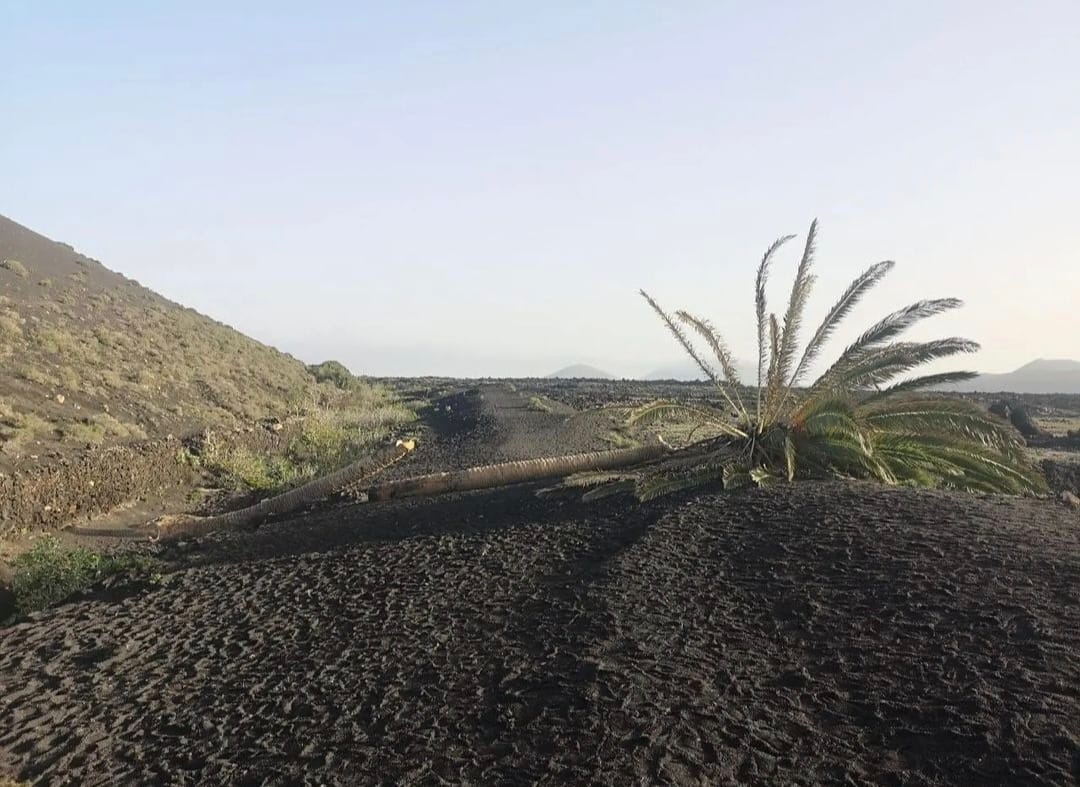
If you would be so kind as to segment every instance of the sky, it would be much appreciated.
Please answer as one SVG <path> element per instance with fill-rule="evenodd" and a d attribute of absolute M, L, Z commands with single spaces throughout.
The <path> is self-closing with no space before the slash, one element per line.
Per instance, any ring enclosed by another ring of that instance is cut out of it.
<path fill-rule="evenodd" d="M 895 259 L 898 266 L 834 338 L 833 352 L 882 315 L 921 297 L 958 296 L 966 306 L 917 328 L 914 338 L 961 334 L 982 343 L 983 351 L 959 366 L 989 372 L 1008 371 L 1038 357 L 1080 357 L 1080 4 L 1073 0 L 1015 2 L 466 2 L 180 2 L 0 0 L 0 213 L 64 242 L 169 297 L 310 362 L 336 357 L 362 375 L 540 376 L 570 363 L 590 363 L 622 376 L 680 362 L 680 351 L 636 292 L 644 287 L 663 305 L 709 316 L 741 359 L 756 358 L 752 280 L 763 250 L 780 234 L 801 233 L 776 261 L 769 291 L 772 308 L 782 314 L 803 233 L 819 217 L 818 282 L 806 316 L 809 331 L 854 276 L 879 259 Z"/>

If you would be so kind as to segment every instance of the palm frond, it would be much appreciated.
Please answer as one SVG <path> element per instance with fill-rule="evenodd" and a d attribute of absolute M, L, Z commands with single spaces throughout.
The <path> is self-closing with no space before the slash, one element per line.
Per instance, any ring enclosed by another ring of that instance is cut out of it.
<path fill-rule="evenodd" d="M 681 310 L 676 312 L 676 316 L 697 332 L 706 342 L 717 358 L 728 386 L 717 382 L 717 386 L 728 403 L 748 421 L 749 417 L 738 389 L 740 382 L 734 362 L 730 352 L 722 337 L 707 320 L 697 318 L 685 311 Z"/>
<path fill-rule="evenodd" d="M 818 221 L 815 217 L 808 232 L 804 249 L 792 288 L 781 334 L 781 341 L 777 353 L 775 376 L 776 391 L 771 392 L 773 400 L 766 408 L 766 412 L 770 413 L 782 407 L 788 395 L 795 357 L 798 347 L 798 340 L 806 305 L 816 277 L 810 273 L 816 246 Z"/>
<path fill-rule="evenodd" d="M 884 261 L 876 264 L 856 278 L 830 310 L 807 344 L 802 357 L 789 382 L 789 387 L 796 386 L 802 375 L 818 356 L 825 343 L 842 321 L 865 294 L 883 278 L 896 264 L 892 261 Z"/>
<path fill-rule="evenodd" d="M 763 431 L 769 427 L 769 419 L 768 415 L 779 388 L 778 381 L 778 367 L 781 343 L 782 342 L 781 331 L 776 314 L 772 313 L 769 317 L 769 342 L 770 348 L 768 369 L 766 377 L 764 397 L 764 410 L 758 414 L 759 431 Z"/>
<path fill-rule="evenodd" d="M 873 394 L 861 402 L 863 406 L 895 396 L 902 393 L 908 393 L 938 386 L 971 380 L 979 376 L 978 372 L 964 371 L 954 371 L 915 377 L 889 386 Z"/>
<path fill-rule="evenodd" d="M 918 437 L 925 440 L 944 438 L 971 440 L 1012 454 L 1020 445 L 1020 437 L 1012 426 L 993 418 L 975 405 L 962 400 L 928 399 L 883 403 L 860 410 L 860 419 L 875 430 L 897 436 Z"/>
<path fill-rule="evenodd" d="M 767 347 L 766 342 L 767 327 L 766 322 L 766 294 L 765 290 L 771 260 L 780 247 L 795 237 L 794 235 L 786 235 L 776 240 L 765 253 L 759 265 L 755 282 L 755 299 L 757 326 L 758 350 L 757 395 L 757 416 L 760 421 L 762 404 L 762 386 L 765 369 Z"/>
<path fill-rule="evenodd" d="M 627 418 L 627 425 L 647 425 L 675 415 L 682 415 L 713 427 L 724 434 L 745 438 L 746 433 L 732 423 L 725 412 L 700 405 L 690 405 L 679 402 L 659 400 L 641 406 L 632 411 Z"/>
<path fill-rule="evenodd" d="M 596 487 L 582 495 L 582 502 L 590 502 L 620 494 L 634 494 L 636 489 L 636 479 L 629 479 L 618 480 Z"/>
<path fill-rule="evenodd" d="M 713 368 L 701 358 L 685 333 L 666 311 L 644 290 L 639 290 L 641 295 L 658 315 L 670 331 L 710 381 L 719 385 L 719 377 Z"/>
<path fill-rule="evenodd" d="M 959 337 L 952 337 L 924 342 L 895 342 L 879 348 L 866 350 L 852 355 L 846 364 L 835 363 L 830 374 L 823 376 L 809 391 L 807 398 L 811 399 L 824 391 L 857 389 L 884 385 L 898 376 L 926 363 L 959 354 L 976 352 L 981 348 L 978 343 Z"/>
<path fill-rule="evenodd" d="M 927 318 L 961 306 L 963 302 L 955 298 L 922 300 L 890 314 L 867 330 L 853 343 L 846 348 L 838 359 L 819 379 L 814 386 L 830 377 L 839 369 L 844 369 L 866 354 L 899 335 L 917 322 Z"/>

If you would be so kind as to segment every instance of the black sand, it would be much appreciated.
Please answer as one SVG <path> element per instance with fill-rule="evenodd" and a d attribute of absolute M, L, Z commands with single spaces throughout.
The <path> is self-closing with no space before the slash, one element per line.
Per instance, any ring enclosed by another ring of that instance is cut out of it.
<path fill-rule="evenodd" d="M 927 784 L 1070 784 L 1080 779 L 1080 524 L 1074 512 L 1048 501 L 982 498 L 833 483 L 729 494 L 704 492 L 642 507 L 614 500 L 586 506 L 572 496 L 537 499 L 529 488 L 327 510 L 250 533 L 218 537 L 172 558 L 174 570 L 160 588 L 75 602 L 0 633 L 0 768 L 42 784 Z M 510 457 L 521 451 L 565 444 L 574 422 L 514 408 L 512 397 L 487 389 L 484 400 L 467 397 L 440 428 L 463 461 Z M 591 448 L 587 429 L 580 431 L 579 448 Z"/>

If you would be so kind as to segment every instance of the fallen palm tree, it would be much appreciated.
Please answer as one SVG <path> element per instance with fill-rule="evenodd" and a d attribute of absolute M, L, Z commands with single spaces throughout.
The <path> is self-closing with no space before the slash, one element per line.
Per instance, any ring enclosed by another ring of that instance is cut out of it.
<path fill-rule="evenodd" d="M 378 473 L 410 454 L 415 448 L 415 441 L 398 441 L 394 446 L 276 496 L 268 498 L 248 507 L 207 517 L 184 514 L 163 516 L 153 523 L 157 537 L 167 539 L 185 536 L 198 536 L 225 529 L 252 529 L 271 517 L 292 513 L 329 498 L 333 495 Z M 75 528 L 78 535 L 110 536 L 125 536 L 142 531 L 94 528 Z"/>
<path fill-rule="evenodd" d="M 599 472 L 640 465 L 660 459 L 669 453 L 670 449 L 666 444 L 659 443 L 653 445 L 500 463 L 469 468 L 457 471 L 442 472 L 387 482 L 353 493 L 371 502 L 417 496 L 430 496 L 454 492 L 487 489 L 514 484 L 568 476 L 585 472 Z"/>

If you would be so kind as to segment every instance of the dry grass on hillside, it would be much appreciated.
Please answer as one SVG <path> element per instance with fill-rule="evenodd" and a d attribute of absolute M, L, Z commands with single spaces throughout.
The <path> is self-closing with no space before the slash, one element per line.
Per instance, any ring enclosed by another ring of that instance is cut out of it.
<path fill-rule="evenodd" d="M 282 418 L 316 399 L 319 387 L 301 362 L 204 316 L 169 301 L 84 256 L 0 217 L 0 358 L 5 374 L 0 377 L 0 466 L 27 455 L 45 455 L 89 445 L 175 433 L 201 427 L 231 425 L 273 416 Z"/>

